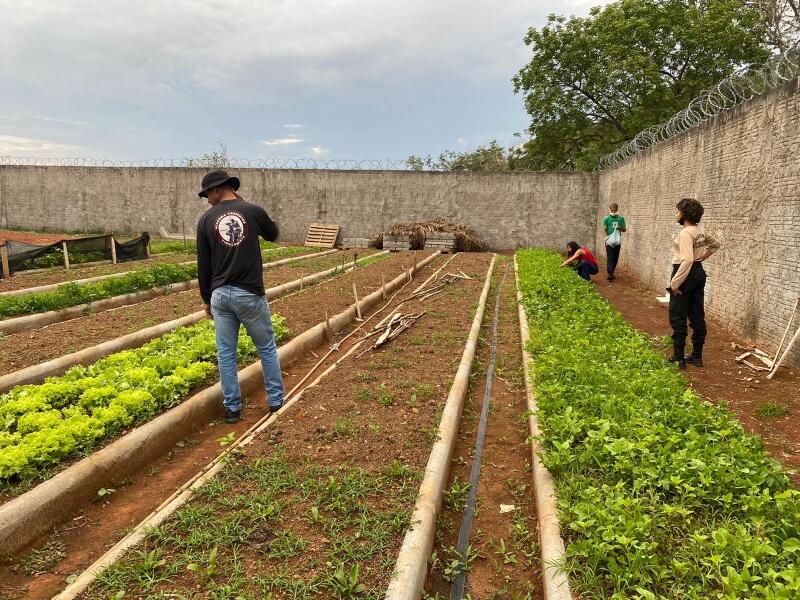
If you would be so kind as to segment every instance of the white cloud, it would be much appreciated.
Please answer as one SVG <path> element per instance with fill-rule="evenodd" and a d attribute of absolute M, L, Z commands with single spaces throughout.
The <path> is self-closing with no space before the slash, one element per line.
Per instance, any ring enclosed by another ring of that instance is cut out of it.
<path fill-rule="evenodd" d="M 288 123 L 283 125 L 284 128 L 291 129 L 298 129 L 304 127 L 304 124 L 294 123 Z"/>
<path fill-rule="evenodd" d="M 310 148 L 313 155 L 318 156 L 323 156 L 329 154 L 330 150 L 326 148 L 318 146 L 315 146 Z"/>
<path fill-rule="evenodd" d="M 72 126 L 85 127 L 91 126 L 91 124 L 85 121 L 79 120 L 61 118 L 45 116 L 37 115 L 34 119 L 45 122 L 61 124 Z"/>
<path fill-rule="evenodd" d="M 36 154 L 57 152 L 58 151 L 76 150 L 82 147 L 49 141 L 10 135 L 0 135 L 0 154 L 16 156 L 26 156 Z"/>
<path fill-rule="evenodd" d="M 267 140 L 263 140 L 259 143 L 269 146 L 285 145 L 289 145 L 299 143 L 305 141 L 298 138 L 290 137 L 288 138 L 278 138 Z"/>

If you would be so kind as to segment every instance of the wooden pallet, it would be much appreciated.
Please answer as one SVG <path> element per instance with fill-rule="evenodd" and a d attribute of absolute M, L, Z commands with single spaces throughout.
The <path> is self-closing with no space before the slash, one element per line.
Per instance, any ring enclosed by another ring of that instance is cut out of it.
<path fill-rule="evenodd" d="M 311 223 L 305 242 L 305 246 L 325 248 L 333 248 L 336 242 L 340 230 L 340 226 L 335 224 L 329 224 Z"/>

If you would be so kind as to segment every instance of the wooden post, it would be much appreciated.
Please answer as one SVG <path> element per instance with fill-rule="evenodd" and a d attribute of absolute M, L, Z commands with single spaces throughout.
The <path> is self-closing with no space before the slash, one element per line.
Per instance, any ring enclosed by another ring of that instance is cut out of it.
<path fill-rule="evenodd" d="M 9 256 L 8 245 L 4 243 L 0 248 L 0 261 L 2 268 L 2 275 L 5 280 L 9 279 L 10 277 Z"/>
<path fill-rule="evenodd" d="M 325 336 L 328 341 L 332 340 L 333 334 L 332 329 L 329 320 L 328 312 L 326 310 L 325 313 Z"/>
<path fill-rule="evenodd" d="M 358 297 L 355 283 L 353 283 L 352 286 L 355 302 L 357 314 L 357 320 L 361 321 L 362 320 L 362 315 L 360 309 L 359 303 L 359 299 Z"/>
<path fill-rule="evenodd" d="M 117 264 L 116 242 L 116 241 L 112 234 L 111 239 L 111 246 L 112 264 Z"/>
<path fill-rule="evenodd" d="M 344 271 L 345 267 L 346 259 L 345 253 L 343 253 L 342 258 L 341 271 Z"/>
<path fill-rule="evenodd" d="M 300 287 L 300 291 L 303 291 L 304 285 L 304 274 L 301 270 Z"/>
<path fill-rule="evenodd" d="M 800 337 L 800 327 L 799 325 L 796 332 L 786 347 L 782 354 L 777 363 L 774 364 L 772 371 L 768 374 L 767 379 L 772 379 L 782 365 L 785 360 L 791 351 L 794 345 Z"/>
<path fill-rule="evenodd" d="M 382 296 L 383 300 L 387 300 L 386 284 L 385 279 L 385 274 L 381 274 L 382 284 Z"/>
<path fill-rule="evenodd" d="M 357 267 L 357 260 L 358 254 L 359 253 L 355 252 L 353 254 L 353 269 L 354 271 Z"/>
<path fill-rule="evenodd" d="M 148 240 L 145 250 L 146 256 L 146 258 L 150 259 L 152 255 L 151 244 L 150 240 Z"/>
<path fill-rule="evenodd" d="M 66 269 L 70 269 L 70 265 L 68 252 L 67 245 L 66 241 L 62 241 L 62 248 L 64 264 Z"/>
<path fill-rule="evenodd" d="M 415 249 L 413 257 L 413 273 L 416 273 L 417 267 L 417 261 L 418 259 L 417 252 Z"/>

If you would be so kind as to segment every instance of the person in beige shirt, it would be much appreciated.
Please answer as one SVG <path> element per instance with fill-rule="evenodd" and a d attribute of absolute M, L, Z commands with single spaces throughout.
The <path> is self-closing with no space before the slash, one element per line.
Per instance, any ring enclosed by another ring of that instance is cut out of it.
<path fill-rule="evenodd" d="M 702 263 L 720 248 L 720 243 L 699 224 L 704 212 L 703 206 L 695 199 L 683 198 L 676 205 L 676 219 L 683 227 L 673 242 L 672 277 L 667 289 L 670 294 L 669 313 L 670 324 L 673 330 L 673 357 L 671 361 L 677 363 L 680 369 L 685 369 L 687 363 L 699 367 L 703 367 L 702 354 L 707 331 L 704 312 L 704 291 L 707 277 Z M 688 332 L 687 320 L 692 329 L 692 352 L 689 357 L 685 357 L 685 343 Z"/>

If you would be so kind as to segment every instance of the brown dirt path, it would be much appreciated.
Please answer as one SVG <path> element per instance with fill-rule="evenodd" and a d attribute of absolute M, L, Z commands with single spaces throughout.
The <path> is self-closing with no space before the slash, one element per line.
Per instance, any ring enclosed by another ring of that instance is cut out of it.
<path fill-rule="evenodd" d="M 149 301 L 97 313 L 34 330 L 21 332 L 0 337 L 0 374 L 4 374 L 59 357 L 138 330 L 184 316 L 204 309 L 197 289 L 158 297 Z M 264 277 L 265 285 L 269 287 L 297 279 L 341 264 L 342 259 L 337 254 L 276 267 L 265 271 Z M 399 270 L 400 259 L 385 259 L 379 262 L 389 261 Z"/>
<path fill-rule="evenodd" d="M 690 386 L 703 397 L 717 404 L 726 403 L 748 431 L 759 435 L 765 447 L 771 455 L 785 466 L 796 485 L 800 485 L 800 372 L 796 369 L 781 369 L 774 379 L 768 380 L 764 372 L 755 372 L 733 360 L 743 351 L 732 348 L 733 343 L 749 348 L 750 342 L 728 331 L 723 323 L 708 318 L 709 334 L 704 351 L 704 369 L 698 369 L 688 366 L 685 373 Z M 609 300 L 622 315 L 636 327 L 652 336 L 671 336 L 667 310 L 654 299 L 663 293 L 651 289 L 623 269 L 618 271 L 616 281 L 608 282 L 601 266 L 601 276 L 592 277 L 599 293 Z M 780 417 L 761 417 L 758 413 L 759 408 L 769 404 L 783 406 L 789 413 Z M 671 354 L 671 347 L 666 353 Z"/>
<path fill-rule="evenodd" d="M 474 600 L 518 600 L 542 598 L 539 561 L 527 422 L 524 416 L 526 406 L 513 263 L 508 260 L 499 265 L 495 277 L 496 285 L 507 272 L 501 289 L 496 366 L 477 499 L 478 510 L 473 522 L 470 544 L 476 556 L 468 572 L 465 592 Z M 494 310 L 496 287 L 492 290 L 481 332 L 481 342 L 455 450 L 448 490 L 453 490 L 469 482 L 478 424 L 484 396 Z M 449 598 L 451 583 L 442 574 L 456 547 L 463 514 L 463 502 L 445 502 L 438 524 L 435 550 L 438 558 L 428 575 L 425 588 L 431 598 Z M 501 505 L 514 506 L 513 510 L 501 514 Z"/>
<path fill-rule="evenodd" d="M 265 401 L 262 393 L 247 398 L 242 422 L 228 426 L 220 420 L 210 423 L 176 446 L 173 451 L 130 480 L 115 482 L 115 493 L 89 506 L 71 522 L 58 527 L 52 536 L 40 540 L 14 558 L 0 563 L 0 599 L 46 599 L 66 585 L 65 578 L 86 568 L 132 527 L 220 452 L 219 438 L 231 432 L 241 434 L 263 416 Z M 321 321 L 326 310 L 332 315 L 352 303 L 352 282 L 363 292 L 373 291 L 381 284 L 382 276 L 388 281 L 397 275 L 402 267 L 408 263 L 408 255 L 397 254 L 305 291 L 271 303 L 272 310 L 285 315 L 294 333 L 298 333 Z M 284 372 L 284 385 L 288 391 L 301 379 L 327 349 L 322 347 Z M 37 573 L 26 573 L 26 567 L 34 564 L 30 557 L 50 543 L 49 548 L 59 550 L 65 554 Z M 443 263 L 446 257 L 441 257 L 415 277 L 415 282 L 421 282 Z M 323 364 L 314 375 L 321 373 L 327 367 Z M 343 331 L 336 338 L 340 339 L 349 332 Z M 332 362 L 340 355 L 336 355 L 328 362 Z"/>

